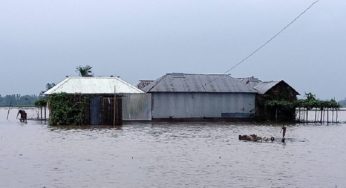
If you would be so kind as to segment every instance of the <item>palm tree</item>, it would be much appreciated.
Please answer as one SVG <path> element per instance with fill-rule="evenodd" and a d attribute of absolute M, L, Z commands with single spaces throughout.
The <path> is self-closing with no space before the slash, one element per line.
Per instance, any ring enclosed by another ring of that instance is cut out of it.
<path fill-rule="evenodd" d="M 90 77 L 94 76 L 92 74 L 92 67 L 88 65 L 84 66 L 80 66 L 76 67 L 76 72 L 78 72 L 80 76 L 85 77 Z"/>

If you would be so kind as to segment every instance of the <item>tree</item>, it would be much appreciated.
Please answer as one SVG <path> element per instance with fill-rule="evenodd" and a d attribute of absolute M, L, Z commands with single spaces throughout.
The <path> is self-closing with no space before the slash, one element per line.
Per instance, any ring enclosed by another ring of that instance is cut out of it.
<path fill-rule="evenodd" d="M 39 95 L 39 97 L 44 97 L 44 93 L 55 86 L 56 84 L 52 82 L 53 83 L 47 83 L 46 85 L 46 89 L 45 90 L 40 92 Z"/>
<path fill-rule="evenodd" d="M 52 88 L 57 84 L 54 83 L 47 83 L 46 86 L 46 91 L 47 91 Z"/>
<path fill-rule="evenodd" d="M 316 100 L 316 95 L 315 95 L 310 92 L 309 93 L 305 93 L 306 98 L 308 101 L 312 101 Z"/>
<path fill-rule="evenodd" d="M 76 72 L 78 72 L 80 76 L 85 77 L 90 77 L 94 76 L 92 74 L 92 67 L 88 65 L 84 66 L 80 66 L 76 67 Z"/>

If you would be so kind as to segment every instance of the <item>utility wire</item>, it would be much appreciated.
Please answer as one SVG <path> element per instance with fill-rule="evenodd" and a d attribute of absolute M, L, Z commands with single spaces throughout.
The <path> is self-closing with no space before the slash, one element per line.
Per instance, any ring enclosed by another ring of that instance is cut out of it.
<path fill-rule="evenodd" d="M 312 3 L 303 11 L 291 21 L 278 32 L 261 45 L 249 54 L 249 55 L 242 59 L 237 63 L 233 66 L 224 72 L 224 74 L 228 74 L 229 73 L 234 69 L 243 63 L 262 49 L 272 41 L 276 38 L 284 31 L 288 28 L 294 23 L 309 10 L 317 3 L 320 1 L 318 0 Z M 205 85 L 209 84 L 212 82 L 216 80 L 217 79 L 215 79 L 210 81 L 206 83 L 205 84 Z"/>
<path fill-rule="evenodd" d="M 284 31 L 300 18 L 302 16 L 317 3 L 320 1 L 318 0 L 314 2 L 302 12 L 290 22 L 278 32 L 268 40 L 257 48 L 247 56 L 240 61 L 236 64 L 226 71 L 225 72 L 224 74 L 228 73 L 237 67 L 248 59 L 254 55 L 268 44 L 277 37 Z"/>

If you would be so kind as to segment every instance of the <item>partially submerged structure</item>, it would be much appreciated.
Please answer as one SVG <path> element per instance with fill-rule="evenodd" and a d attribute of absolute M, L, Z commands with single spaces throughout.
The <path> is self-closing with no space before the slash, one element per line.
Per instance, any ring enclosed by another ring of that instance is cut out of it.
<path fill-rule="evenodd" d="M 287 121 L 294 121 L 296 114 L 295 110 L 296 108 L 294 104 L 297 100 L 297 95 L 300 95 L 296 90 L 283 80 L 279 81 L 262 81 L 258 79 L 253 77 L 247 78 L 241 78 L 240 80 L 245 84 L 250 87 L 254 88 L 257 92 L 256 99 L 256 120 L 264 120 Z"/>
<path fill-rule="evenodd" d="M 169 73 L 145 86 L 142 90 L 151 94 L 152 99 L 152 107 L 151 111 L 153 120 L 165 120 L 169 119 L 173 120 L 212 119 L 250 119 L 254 117 L 255 113 L 255 99 L 257 91 L 251 87 L 241 82 L 240 80 L 225 74 L 197 74 Z"/>
<path fill-rule="evenodd" d="M 239 79 L 230 76 L 226 74 L 199 74 L 169 73 L 156 80 L 142 80 L 138 86 L 143 90 L 137 88 L 117 77 L 68 77 L 45 93 L 48 97 L 48 103 L 50 110 L 50 123 L 53 125 L 119 125 L 124 121 L 143 120 L 147 121 L 154 120 L 182 120 L 186 121 L 193 120 L 247 120 L 251 119 L 266 120 L 295 120 L 295 107 L 281 104 L 286 102 L 290 104 L 297 100 L 297 95 L 300 94 L 284 81 L 278 81 L 264 82 L 252 77 Z"/>
<path fill-rule="evenodd" d="M 121 124 L 122 120 L 138 120 L 150 118 L 150 96 L 148 96 L 142 91 L 128 83 L 118 77 L 67 77 L 67 78 L 52 88 L 45 92 L 45 95 L 48 95 L 48 100 L 50 111 L 50 118 L 51 124 L 57 125 L 62 124 L 73 124 L 96 125 L 117 125 Z"/>

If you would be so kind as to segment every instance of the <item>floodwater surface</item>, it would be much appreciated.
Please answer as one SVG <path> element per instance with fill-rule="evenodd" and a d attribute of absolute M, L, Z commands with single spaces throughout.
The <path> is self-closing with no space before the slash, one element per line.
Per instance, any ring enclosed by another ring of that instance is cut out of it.
<path fill-rule="evenodd" d="M 134 187 L 271 187 L 346 187 L 346 151 L 345 147 L 346 139 L 346 124 L 330 125 L 289 125 L 287 129 L 287 140 L 285 144 L 279 141 L 269 142 L 246 142 L 238 140 L 238 134 L 255 134 L 262 136 L 281 138 L 280 125 L 259 125 L 248 123 L 137 123 L 126 124 L 120 128 L 56 128 L 37 121 L 30 121 L 26 124 L 20 123 L 15 117 L 15 110 L 10 112 L 9 120 L 6 119 L 8 110 L 0 107 L 0 187 L 72 187 Z M 35 116 L 37 112 L 33 109 L 29 116 Z"/>

